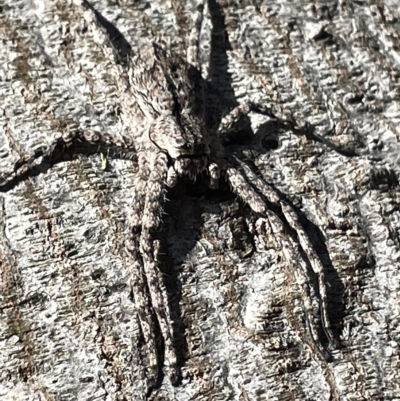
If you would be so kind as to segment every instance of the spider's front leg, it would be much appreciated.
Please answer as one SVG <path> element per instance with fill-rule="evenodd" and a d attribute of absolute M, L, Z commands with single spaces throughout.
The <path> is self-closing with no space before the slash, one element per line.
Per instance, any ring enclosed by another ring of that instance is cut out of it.
<path fill-rule="evenodd" d="M 146 279 L 151 302 L 163 339 L 164 354 L 163 363 L 167 374 L 173 382 L 177 380 L 177 359 L 170 327 L 168 310 L 163 298 L 162 286 L 159 277 L 157 265 L 158 242 L 154 240 L 153 232 L 159 225 L 165 199 L 165 194 L 167 190 L 168 173 L 168 159 L 166 154 L 158 150 L 152 149 L 147 152 L 150 156 L 147 166 L 141 165 L 146 171 L 141 173 L 142 178 L 136 183 L 138 197 L 135 201 L 134 207 L 136 210 L 130 224 L 134 237 L 139 226 L 138 241 L 134 238 L 133 243 L 137 246 L 131 251 L 137 254 L 137 258 L 141 260 L 140 268 L 143 268 L 143 272 Z M 146 315 L 141 310 L 142 320 L 146 328 L 146 340 L 154 341 L 154 327 L 151 332 L 147 330 L 151 328 Z M 157 355 L 157 365 L 152 368 L 157 370 L 162 363 Z M 135 299 L 143 301 L 143 294 L 135 294 Z M 140 302 L 140 307 L 146 307 L 144 302 Z"/>
<path fill-rule="evenodd" d="M 300 267 L 295 273 L 298 285 L 303 289 L 303 303 L 306 311 L 309 317 L 307 321 L 311 340 L 319 350 L 318 339 L 318 326 L 314 321 L 313 317 L 314 315 L 310 299 L 310 295 L 312 286 L 309 281 L 307 270 L 307 261 L 304 260 L 293 239 L 288 235 L 284 235 L 285 229 L 283 224 L 280 220 L 273 212 L 269 211 L 266 203 L 259 194 L 266 198 L 269 202 L 280 206 L 282 213 L 290 227 L 294 229 L 297 235 L 302 250 L 305 254 L 311 267 L 318 278 L 318 284 L 320 300 L 320 310 L 322 327 L 329 342 L 329 348 L 334 349 L 338 347 L 330 325 L 327 310 L 327 292 L 325 282 L 324 268 L 315 251 L 307 235 L 299 222 L 297 215 L 293 208 L 279 197 L 272 187 L 259 177 L 244 163 L 234 156 L 232 160 L 238 167 L 229 167 L 226 171 L 226 175 L 234 193 L 235 193 L 257 213 L 267 217 L 274 233 L 280 243 L 283 254 L 288 263 L 292 263 L 296 260 Z M 323 355 L 321 349 L 319 354 Z M 254 189 L 257 188 L 258 192 Z"/>
<path fill-rule="evenodd" d="M 312 285 L 308 276 L 307 265 L 300 253 L 297 245 L 290 235 L 288 235 L 282 221 L 272 211 L 267 211 L 266 218 L 259 218 L 257 230 L 262 237 L 267 233 L 273 237 L 283 255 L 285 261 L 285 265 L 290 269 L 289 276 L 294 277 L 300 291 L 305 314 L 305 321 L 310 341 L 308 341 L 311 348 L 325 360 L 327 357 L 326 352 L 322 347 L 319 338 L 318 331 L 318 325 L 314 316 L 315 312 L 312 303 Z M 289 266 L 293 266 L 291 269 Z"/>
<path fill-rule="evenodd" d="M 136 306 L 138 319 L 141 327 L 143 338 L 143 345 L 147 359 L 145 375 L 149 384 L 150 389 L 159 384 L 159 366 L 155 326 L 156 324 L 149 296 L 149 292 L 140 249 L 140 241 L 141 225 L 147 190 L 147 180 L 150 174 L 150 162 L 142 151 L 138 156 L 138 175 L 134 182 L 133 199 L 131 210 L 128 215 L 127 224 L 128 238 L 126 242 L 127 256 L 127 267 L 133 299 Z"/>

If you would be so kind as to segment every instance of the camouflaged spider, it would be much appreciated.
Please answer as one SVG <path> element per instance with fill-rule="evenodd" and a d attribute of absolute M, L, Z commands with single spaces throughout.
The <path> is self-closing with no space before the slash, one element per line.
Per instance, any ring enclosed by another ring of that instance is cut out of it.
<path fill-rule="evenodd" d="M 127 223 L 131 234 L 127 243 L 132 269 L 132 291 L 139 310 L 139 317 L 147 351 L 149 376 L 156 381 L 160 366 L 154 331 L 153 310 L 164 342 L 163 365 L 171 379 L 177 375 L 177 359 L 174 346 L 168 309 L 163 299 L 157 267 L 158 244 L 153 234 L 160 224 L 167 191 L 182 177 L 193 179 L 200 177 L 207 179 L 210 188 L 217 188 L 221 177 L 225 177 L 231 188 L 260 217 L 258 228 L 264 235 L 274 235 L 280 243 L 286 259 L 300 263 L 295 275 L 300 288 L 308 285 L 307 264 L 293 239 L 285 234 L 281 220 L 267 206 L 268 202 L 278 205 L 286 221 L 295 231 L 302 250 L 318 278 L 320 300 L 321 322 L 330 344 L 335 344 L 327 313 L 327 298 L 323 266 L 299 221 L 295 210 L 277 194 L 272 187 L 254 173 L 249 166 L 225 150 L 223 142 L 234 125 L 245 115 L 253 111 L 277 118 L 271 108 L 248 103 L 238 106 L 222 119 L 218 127 L 212 128 L 206 126 L 206 113 L 205 90 L 199 67 L 198 43 L 204 5 L 202 0 L 198 5 L 193 28 L 189 36 L 189 44 L 186 60 L 175 53 L 166 51 L 157 44 L 151 43 L 142 47 L 138 54 L 130 60 L 128 70 L 124 71 L 118 63 L 118 56 L 98 19 L 97 13 L 89 7 L 85 7 L 84 16 L 97 40 L 103 47 L 105 56 L 111 60 L 114 66 L 113 72 L 118 88 L 122 114 L 128 134 L 120 141 L 105 134 L 96 132 L 89 133 L 73 132 L 67 137 L 58 138 L 54 143 L 24 155 L 15 163 L 13 173 L 19 173 L 31 167 L 38 157 L 50 155 L 58 144 L 70 145 L 73 140 L 82 139 L 92 144 L 100 143 L 110 147 L 118 147 L 136 154 L 138 165 L 131 215 Z M 133 104 L 137 105 L 147 122 L 145 130 L 135 130 L 135 117 L 132 112 Z M 308 315 L 312 317 L 313 313 L 309 293 L 303 289 L 303 304 Z M 318 328 L 313 319 L 309 318 L 310 337 L 318 344 Z M 287 125 L 295 129 L 295 122 L 286 120 Z M 0 185 L 9 177 L 0 174 Z M 137 279 L 143 270 L 145 277 Z M 148 291 L 142 291 L 145 285 Z"/>

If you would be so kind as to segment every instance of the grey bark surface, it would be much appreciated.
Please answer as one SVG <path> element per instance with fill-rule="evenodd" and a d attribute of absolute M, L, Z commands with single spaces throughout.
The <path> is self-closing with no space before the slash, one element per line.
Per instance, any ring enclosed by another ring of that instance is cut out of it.
<path fill-rule="evenodd" d="M 317 352 L 309 336 L 301 289 L 296 280 L 298 260 L 287 261 L 273 237 L 259 235 L 259 217 L 225 188 L 212 192 L 181 184 L 169 193 L 161 233 L 164 253 L 159 268 L 174 325 L 174 333 L 183 381 L 173 387 L 166 378 L 149 393 L 146 389 L 142 336 L 129 284 L 125 222 L 130 210 L 136 163 L 102 151 L 109 165 L 105 168 L 99 150 L 81 146 L 60 150 L 52 160 L 39 161 L 21 177 L 0 188 L 0 400 L 399 400 L 400 282 L 399 144 L 400 98 L 400 8 L 395 1 L 303 1 L 209 0 L 201 35 L 202 72 L 220 101 L 215 113 L 225 115 L 232 107 L 249 100 L 269 103 L 317 126 L 319 133 L 340 146 L 355 150 L 351 156 L 277 126 L 270 119 L 250 114 L 251 135 L 231 147 L 292 204 L 324 265 L 328 290 L 328 315 L 339 346 L 327 356 Z M 48 0 L 1 0 L 0 11 L 0 172 L 11 172 L 17 157 L 72 129 L 97 130 L 117 136 L 122 131 L 115 85 L 101 48 L 90 35 L 78 1 Z M 183 55 L 193 3 L 176 0 L 126 1 L 97 0 L 89 3 L 122 34 L 134 52 L 146 41 L 154 41 Z M 318 318 L 318 289 L 316 277 L 309 268 L 312 305 Z M 328 349 L 321 327 L 321 347 Z"/>

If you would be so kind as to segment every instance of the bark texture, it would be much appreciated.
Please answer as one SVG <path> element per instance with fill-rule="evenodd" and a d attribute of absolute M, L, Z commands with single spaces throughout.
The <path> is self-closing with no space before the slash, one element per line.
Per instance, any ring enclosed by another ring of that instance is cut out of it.
<path fill-rule="evenodd" d="M 287 131 L 265 118 L 252 114 L 246 124 L 253 129 L 245 139 L 241 129 L 234 150 L 283 195 L 297 209 L 302 223 L 324 265 L 328 295 L 328 314 L 339 347 L 330 353 L 321 327 L 321 353 L 310 339 L 302 296 L 307 289 L 296 281 L 299 262 L 286 260 L 274 237 L 260 234 L 260 219 L 225 188 L 213 192 L 182 184 L 170 192 L 160 235 L 165 246 L 160 270 L 174 323 L 174 335 L 180 358 L 182 382 L 174 387 L 166 379 L 150 392 L 146 388 L 142 338 L 128 280 L 125 222 L 132 203 L 132 182 L 137 169 L 133 161 L 115 158 L 102 149 L 108 165 L 106 170 L 98 149 L 78 145 L 56 151 L 52 160 L 39 160 L 35 167 L 0 188 L 0 400 L 400 400 L 399 354 L 400 218 L 399 163 L 400 9 L 396 0 L 343 1 L 323 0 L 305 1 L 209 0 L 201 37 L 202 71 L 219 103 L 214 114 L 225 114 L 237 104 L 249 100 L 268 102 L 316 125 L 321 135 L 354 153 L 346 153 Z M 115 86 L 102 50 L 89 33 L 78 1 L 58 0 L 0 0 L 0 173 L 11 172 L 17 157 L 73 129 L 100 130 L 116 136 L 122 131 Z M 94 0 L 90 2 L 134 53 L 145 41 L 155 41 L 184 55 L 186 35 L 191 26 L 192 2 L 175 0 Z M 309 268 L 311 304 L 318 319 L 318 280 Z"/>

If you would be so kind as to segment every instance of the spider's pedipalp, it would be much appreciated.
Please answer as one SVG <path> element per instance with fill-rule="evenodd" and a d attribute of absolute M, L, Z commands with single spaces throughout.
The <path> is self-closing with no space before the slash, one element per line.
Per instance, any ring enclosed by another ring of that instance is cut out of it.
<path fill-rule="evenodd" d="M 209 186 L 210 189 L 214 189 L 218 188 L 218 185 L 220 177 L 220 170 L 219 166 L 215 163 L 211 163 L 208 167 L 208 172 L 210 177 Z"/>
<path fill-rule="evenodd" d="M 168 169 L 166 183 L 169 188 L 172 188 L 176 186 L 178 180 L 178 176 L 173 166 L 170 166 Z"/>
<path fill-rule="evenodd" d="M 182 158 L 174 160 L 174 168 L 177 174 L 182 177 L 186 177 L 194 181 L 196 180 L 197 176 L 201 174 L 205 170 L 207 166 L 207 157 L 199 157 L 197 158 Z"/>

